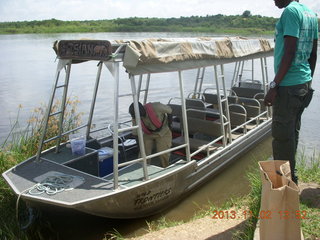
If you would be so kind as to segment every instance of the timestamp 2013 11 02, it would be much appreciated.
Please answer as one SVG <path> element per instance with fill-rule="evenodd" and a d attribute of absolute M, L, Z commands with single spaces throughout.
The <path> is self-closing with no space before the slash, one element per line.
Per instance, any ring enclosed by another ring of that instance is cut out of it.
<path fill-rule="evenodd" d="M 257 213 L 259 214 L 255 214 L 250 210 L 216 210 L 212 211 L 213 214 L 212 219 L 245 219 L 249 218 L 254 217 L 258 219 L 272 219 L 277 218 L 282 220 L 291 219 L 307 219 L 307 212 L 298 210 L 294 211 L 281 210 L 277 211 L 265 210 L 261 210 Z"/>

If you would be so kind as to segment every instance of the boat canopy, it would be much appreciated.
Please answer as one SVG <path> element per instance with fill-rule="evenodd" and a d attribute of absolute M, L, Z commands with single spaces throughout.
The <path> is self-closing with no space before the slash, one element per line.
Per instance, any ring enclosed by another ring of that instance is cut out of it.
<path fill-rule="evenodd" d="M 124 53 L 123 64 L 127 71 L 134 75 L 149 73 L 167 72 L 198 68 L 243 60 L 247 58 L 249 59 L 258 58 L 262 56 L 269 56 L 273 54 L 274 45 L 272 40 L 264 39 L 250 39 L 239 37 L 216 38 L 202 37 L 200 38 L 163 38 L 123 41 L 115 41 L 118 43 L 126 43 L 127 45 Z"/>
<path fill-rule="evenodd" d="M 202 37 L 197 38 L 158 38 L 135 40 L 115 40 L 111 41 L 103 40 L 63 40 L 54 42 L 54 48 L 59 59 L 73 59 L 73 63 L 89 60 L 114 61 L 123 61 L 123 65 L 129 74 L 138 75 L 150 73 L 155 73 L 179 71 L 190 69 L 194 69 L 233 62 L 270 56 L 273 54 L 274 46 L 273 40 L 267 39 L 258 39 L 238 37 L 222 37 L 218 38 Z"/>

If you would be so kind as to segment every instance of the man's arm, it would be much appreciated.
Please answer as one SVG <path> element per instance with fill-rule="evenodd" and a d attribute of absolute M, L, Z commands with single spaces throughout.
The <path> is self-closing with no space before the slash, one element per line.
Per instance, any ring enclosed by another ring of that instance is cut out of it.
<path fill-rule="evenodd" d="M 290 36 L 285 36 L 284 45 L 284 54 L 281 61 L 279 68 L 276 75 L 274 79 L 274 81 L 278 86 L 287 73 L 290 68 L 296 54 L 297 44 L 298 38 Z M 274 102 L 277 93 L 277 89 L 275 88 L 271 88 L 273 89 L 270 89 L 265 97 L 264 102 L 266 106 L 272 106 Z"/>
<path fill-rule="evenodd" d="M 311 51 L 310 58 L 309 57 L 308 61 L 310 65 L 311 73 L 312 78 L 313 76 L 316 65 L 317 58 L 317 54 L 318 40 L 316 39 L 314 39 L 313 44 L 312 53 Z"/>
<path fill-rule="evenodd" d="M 290 36 L 285 36 L 284 45 L 284 54 L 281 61 L 280 66 L 276 75 L 274 79 L 278 86 L 287 73 L 289 69 L 290 68 L 296 54 L 297 44 L 298 38 Z"/>

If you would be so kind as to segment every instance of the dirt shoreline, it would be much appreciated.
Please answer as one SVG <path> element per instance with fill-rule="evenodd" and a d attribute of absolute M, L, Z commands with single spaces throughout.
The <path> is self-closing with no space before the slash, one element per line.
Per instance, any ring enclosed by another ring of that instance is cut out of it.
<path fill-rule="evenodd" d="M 162 240 L 167 239 L 174 240 L 178 240 L 182 239 L 187 240 L 222 240 L 231 239 L 234 232 L 242 229 L 245 225 L 246 220 L 244 216 L 238 216 L 234 219 L 213 219 L 213 214 L 212 216 L 208 216 L 178 225 L 173 227 L 166 228 L 158 231 L 150 232 L 144 235 L 132 238 L 125 238 L 128 240 Z M 320 185 L 315 183 L 299 183 L 300 193 L 300 198 L 312 202 L 313 206 L 320 208 Z M 242 211 L 238 209 L 228 209 L 227 212 L 235 211 L 237 214 Z"/>

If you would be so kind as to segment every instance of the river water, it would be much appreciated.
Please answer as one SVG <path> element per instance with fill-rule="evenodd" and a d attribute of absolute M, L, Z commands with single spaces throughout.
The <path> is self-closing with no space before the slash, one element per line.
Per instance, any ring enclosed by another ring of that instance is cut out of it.
<path fill-rule="evenodd" d="M 77 39 L 84 38 L 113 40 L 118 39 L 130 39 L 160 37 L 189 37 L 204 36 L 204 34 L 190 33 L 97 33 L 93 34 L 52 34 L 0 35 L 0 111 L 2 115 L 0 119 L 0 144 L 5 140 L 17 118 L 23 129 L 34 108 L 47 103 L 53 82 L 56 68 L 55 54 L 52 48 L 53 42 L 58 39 Z M 203 208 L 210 202 L 218 204 L 233 196 L 241 196 L 247 193 L 249 189 L 246 177 L 246 172 L 250 167 L 257 168 L 257 161 L 266 159 L 271 156 L 271 139 L 269 138 L 250 151 L 222 173 L 196 191 L 183 201 L 161 214 L 170 220 L 188 220 L 199 208 Z M 54 227 L 60 234 L 60 239 L 88 239 L 92 240 L 101 239 L 106 231 L 115 228 L 123 235 L 128 236 L 135 234 L 141 234 L 147 226 L 144 222 L 159 219 L 160 215 L 147 219 L 119 221 L 112 221 L 94 217 L 84 216 L 76 218 L 72 215 L 61 221 L 54 215 L 50 218 Z M 319 152 L 320 146 L 320 129 L 317 125 L 318 121 L 319 107 L 320 72 L 317 67 L 312 87 L 316 89 L 313 100 L 303 116 L 299 150 L 311 155 L 314 151 Z M 76 84 L 69 88 L 73 95 L 82 97 L 79 111 L 85 111 L 81 106 L 89 102 L 91 97 L 91 90 L 86 79 L 95 79 L 95 73 L 92 73 L 84 66 L 80 73 L 74 77 L 78 79 Z M 176 90 L 172 88 L 168 91 L 172 83 L 173 74 L 162 74 L 158 77 L 162 83 L 154 87 L 157 98 L 150 101 L 166 99 Z M 188 70 L 185 74 L 186 88 L 192 89 L 192 84 L 194 72 Z M 105 111 L 109 111 L 108 106 L 102 106 L 96 110 L 98 121 Z M 112 94 L 107 91 L 100 96 L 102 101 L 110 101 Z M 130 90 L 129 81 L 121 82 L 120 88 Z M 226 68 L 226 78 L 231 78 L 233 68 Z M 269 76 L 273 76 L 272 60 L 269 60 Z M 108 89 L 108 82 L 106 82 L 104 88 Z M 85 228 L 90 225 L 90 232 Z M 127 108 L 121 110 L 127 113 Z M 126 77 L 124 71 L 121 76 Z M 65 228 L 65 224 L 71 227 Z M 211 37 L 215 35 L 205 35 Z"/>

